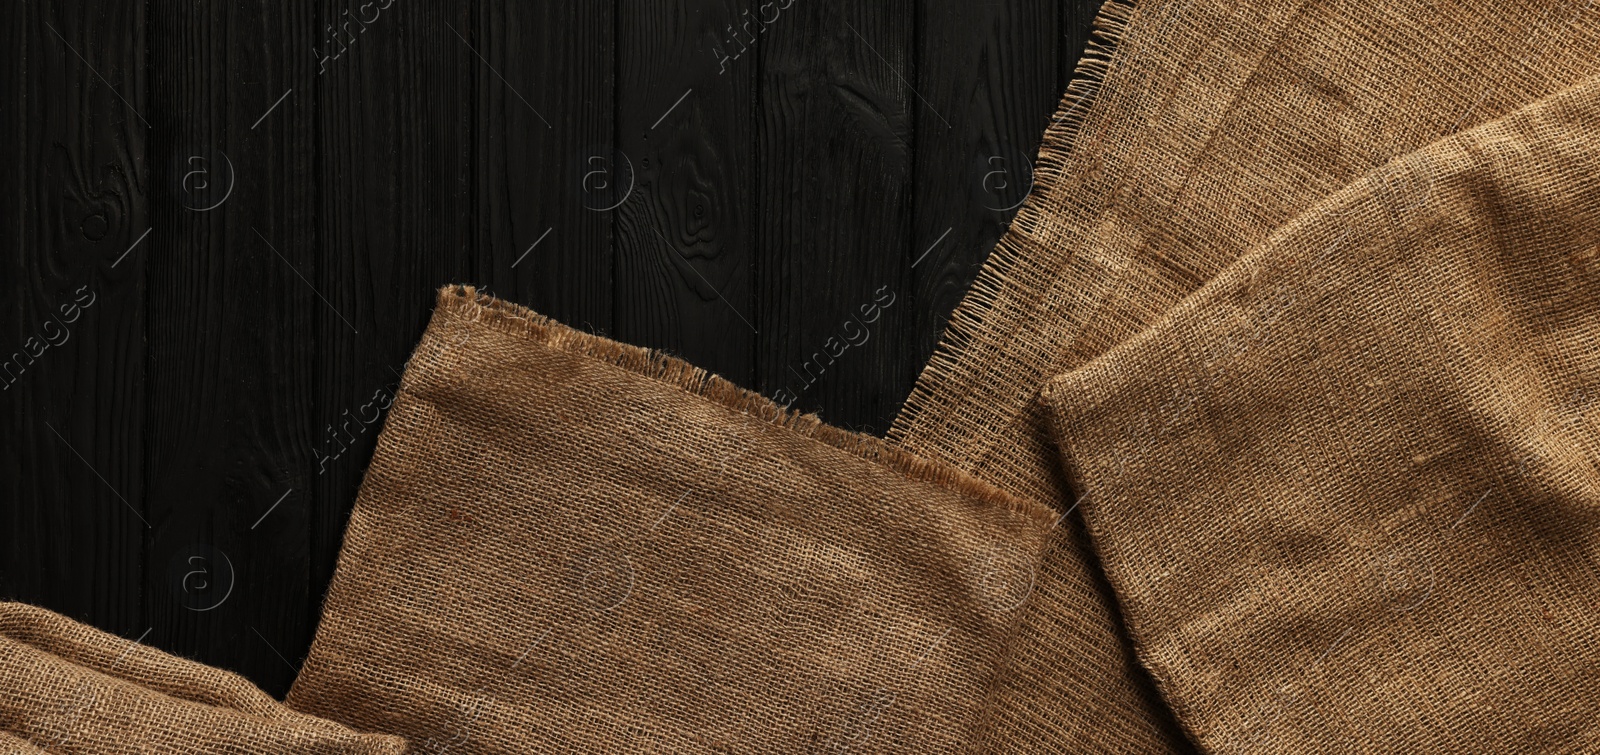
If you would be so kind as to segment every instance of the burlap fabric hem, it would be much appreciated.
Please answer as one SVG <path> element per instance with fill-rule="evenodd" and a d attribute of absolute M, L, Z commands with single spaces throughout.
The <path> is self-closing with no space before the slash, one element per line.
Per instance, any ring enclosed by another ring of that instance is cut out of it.
<path fill-rule="evenodd" d="M 1052 527 L 1059 517 L 1053 507 L 1017 497 L 960 470 L 916 456 L 881 439 L 828 425 L 817 415 L 786 408 L 763 395 L 748 390 L 688 362 L 654 350 L 622 343 L 571 328 L 523 306 L 476 292 L 473 286 L 460 285 L 441 288 L 437 306 L 454 309 L 476 322 L 510 334 L 525 336 L 571 353 L 587 356 L 666 384 L 683 391 L 889 468 L 910 480 L 934 484 Z"/>

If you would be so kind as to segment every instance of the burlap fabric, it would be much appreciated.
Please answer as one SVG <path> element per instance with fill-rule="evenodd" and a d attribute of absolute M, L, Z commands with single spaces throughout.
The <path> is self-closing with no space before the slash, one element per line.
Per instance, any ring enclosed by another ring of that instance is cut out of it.
<path fill-rule="evenodd" d="M 0 731 L 0 752 L 9 755 L 31 755 L 41 753 L 45 753 L 49 751 L 39 748 L 27 739 Z"/>
<path fill-rule="evenodd" d="M 359 734 L 341 725 L 292 711 L 237 675 L 189 661 L 101 631 L 37 607 L 0 602 L 0 753 L 196 753 L 229 755 L 303 753 L 330 755 L 397 755 L 405 751 L 405 742 L 397 737 Z"/>
<path fill-rule="evenodd" d="M 364 729 L 405 734 L 424 752 L 961 752 L 973 743 L 1000 658 L 1013 632 L 1054 513 L 869 438 L 830 428 L 674 359 L 576 331 L 467 288 L 447 288 L 407 368 L 355 506 L 313 648 L 288 698 L 290 705 Z"/>
<path fill-rule="evenodd" d="M 1052 383 L 1045 390 L 1071 476 L 1085 487 L 1082 509 L 1143 659 L 1200 745 L 1217 752 L 1593 752 L 1600 749 L 1600 268 L 1600 78 L 1519 112 L 1396 161 L 1307 212 L 1234 264 L 1156 325 Z"/>
<path fill-rule="evenodd" d="M 1084 363 L 1142 329 L 1248 249 L 1311 205 L 1388 160 L 1572 85 L 1600 68 L 1600 6 L 1592 0 L 1403 0 L 1375 4 L 1356 0 L 1155 0 L 1131 6 L 1112 0 L 1096 22 L 1100 30 L 1042 144 L 1033 191 L 959 310 L 889 436 L 904 448 L 970 472 L 1010 492 L 1070 510 L 1076 502 L 1064 485 L 1038 390 L 1048 378 Z M 997 716 L 995 751 L 1153 751 L 1184 747 L 1122 636 L 1115 606 L 1074 513 L 1053 536 Z"/>

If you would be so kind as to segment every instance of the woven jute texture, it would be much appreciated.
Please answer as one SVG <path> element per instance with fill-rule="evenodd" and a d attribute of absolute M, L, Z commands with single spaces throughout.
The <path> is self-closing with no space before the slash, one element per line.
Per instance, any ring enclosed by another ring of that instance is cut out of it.
<path fill-rule="evenodd" d="M 1070 477 L 1084 488 L 1082 509 L 1143 661 L 1200 745 L 1215 752 L 1594 752 L 1600 749 L 1600 304 L 1600 78 L 1401 158 L 1298 217 L 1148 329 L 1049 384 L 1045 391 Z"/>
<path fill-rule="evenodd" d="M 301 753 L 332 755 L 396 755 L 405 752 L 405 742 L 397 737 L 359 734 L 339 724 L 292 711 L 237 675 L 177 657 L 107 633 L 37 607 L 0 602 L 0 753 L 195 753 L 231 755 Z"/>
<path fill-rule="evenodd" d="M 1018 495 L 1071 510 L 1077 503 L 1064 484 L 1038 391 L 1048 378 L 1089 360 L 1145 327 L 1239 256 L 1310 206 L 1393 158 L 1574 85 L 1596 70 L 1600 55 L 1600 4 L 1589 0 L 1360 1 L 1156 0 L 1130 5 L 1114 0 L 1102 9 L 1095 38 L 1040 148 L 1035 188 L 964 301 L 889 436 L 916 454 L 945 462 Z M 1052 538 L 997 713 L 995 751 L 1164 751 L 1184 746 L 1119 630 L 1118 612 L 1074 511 Z"/>
<path fill-rule="evenodd" d="M 460 287 L 441 290 L 433 319 L 408 365 L 353 512 L 313 648 L 287 700 L 292 706 L 367 730 L 403 733 L 422 750 L 486 753 L 571 752 L 962 752 L 974 743 L 997 668 L 1012 636 L 1055 513 L 870 438 L 827 427 L 680 361 L 563 327 L 526 309 Z"/>

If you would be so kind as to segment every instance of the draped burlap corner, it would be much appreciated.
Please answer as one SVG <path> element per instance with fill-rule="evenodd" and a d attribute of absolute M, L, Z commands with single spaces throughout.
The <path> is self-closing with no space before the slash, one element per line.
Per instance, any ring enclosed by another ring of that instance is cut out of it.
<path fill-rule="evenodd" d="M 407 369 L 356 503 L 313 648 L 288 698 L 290 705 L 365 729 L 406 734 L 425 752 L 961 752 L 975 741 L 994 679 L 1055 514 L 870 438 L 828 427 L 675 359 L 583 333 L 466 288 L 446 288 Z"/>
<path fill-rule="evenodd" d="M 1167 698 L 1202 745 L 1215 752 L 1592 752 L 1600 747 L 1600 287 L 1600 78 L 1502 119 L 1393 162 L 1293 221 L 1147 330 L 1047 386 L 1063 457 L 1086 493 L 1082 507 L 1136 643 Z"/>
<path fill-rule="evenodd" d="M 407 750 L 399 737 L 360 734 L 333 722 L 298 713 L 277 702 L 242 677 L 152 649 L 33 606 L 0 601 L 0 751 L 23 753 L 228 753 L 236 755 L 298 753 L 326 755 L 399 755 Z"/>
<path fill-rule="evenodd" d="M 1145 327 L 1300 212 L 1379 165 L 1451 133 L 1485 122 L 1578 82 L 1600 69 L 1600 4 L 1590 0 L 1403 0 L 1382 3 L 1340 0 L 1110 0 L 1100 14 L 1097 34 L 1044 140 L 1035 173 L 1037 185 L 960 307 L 890 434 L 891 441 L 1025 497 L 1071 511 L 1076 504 L 1062 476 L 1039 390 L 1050 377 L 1085 363 Z M 993 751 L 1162 752 L 1189 748 L 1126 641 L 1117 605 L 1075 511 L 1053 535 L 995 715 Z"/>

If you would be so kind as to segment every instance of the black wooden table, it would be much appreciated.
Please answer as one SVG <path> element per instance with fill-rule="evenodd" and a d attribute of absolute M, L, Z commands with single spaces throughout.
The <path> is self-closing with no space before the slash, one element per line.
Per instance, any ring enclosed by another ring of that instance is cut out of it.
<path fill-rule="evenodd" d="M 276 695 L 286 690 L 310 641 L 347 517 L 401 366 L 425 325 L 438 286 L 468 282 L 578 327 L 669 352 L 847 428 L 884 433 L 964 292 L 1030 186 L 1029 162 L 1088 33 L 1094 0 L 506 0 L 147 2 L 18 0 L 4 4 L 0 66 L 0 213 L 6 294 L 0 326 L 0 596 L 40 604 L 124 636 L 243 673 Z"/>

